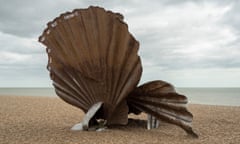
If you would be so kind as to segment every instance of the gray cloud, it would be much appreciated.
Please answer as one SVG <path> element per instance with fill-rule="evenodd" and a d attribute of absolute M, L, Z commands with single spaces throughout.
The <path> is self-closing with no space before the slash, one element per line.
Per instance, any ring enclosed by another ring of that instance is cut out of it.
<path fill-rule="evenodd" d="M 32 80 L 37 81 L 41 81 L 41 84 L 36 82 L 35 86 L 41 86 L 47 83 L 48 76 L 45 68 L 47 61 L 47 57 L 45 51 L 44 46 L 37 42 L 39 36 L 46 26 L 47 22 L 52 20 L 64 12 L 73 10 L 75 8 L 85 8 L 91 5 L 98 5 L 113 11 L 122 13 L 125 17 L 125 21 L 128 23 L 130 32 L 140 41 L 140 53 L 143 63 L 144 69 L 144 73 L 153 76 L 153 73 L 161 70 L 165 71 L 160 76 L 179 84 L 181 87 L 181 80 L 177 78 L 174 80 L 167 77 L 174 77 L 173 71 L 180 74 L 187 73 L 196 69 L 206 70 L 215 69 L 223 70 L 228 69 L 240 69 L 240 38 L 240 19 L 238 19 L 240 2 L 224 0 L 220 1 L 216 0 L 207 1 L 197 0 L 187 0 L 183 1 L 175 0 L 165 0 L 161 1 L 155 0 L 144 0 L 140 1 L 136 0 L 130 0 L 127 2 L 119 0 L 113 1 L 102 1 L 96 0 L 88 1 L 66 0 L 50 1 L 44 0 L 40 1 L 26 0 L 21 1 L 17 0 L 11 0 L 9 1 L 0 1 L 0 62 L 0 74 L 5 76 L 1 80 L 5 81 L 8 79 L 16 80 L 25 75 L 29 75 L 28 83 Z M 143 79 L 149 79 L 149 76 L 143 76 Z M 19 81 L 18 86 L 22 84 Z"/>
<path fill-rule="evenodd" d="M 234 8 L 232 3 L 228 3 L 227 5 L 222 5 L 214 3 L 210 4 L 206 3 L 199 6 L 193 3 L 189 3 L 176 7 L 163 7 L 159 13 L 161 21 L 157 26 L 151 24 L 148 28 L 140 27 L 135 32 L 144 31 L 143 33 L 139 32 L 140 40 L 142 43 L 141 53 L 143 58 L 143 62 L 147 60 L 147 65 L 163 67 L 169 69 L 203 68 L 210 68 L 214 67 L 219 68 L 239 68 L 240 60 L 237 58 L 240 52 L 239 45 L 239 37 L 236 32 L 240 28 L 232 29 L 230 25 L 222 22 L 227 19 L 228 13 Z M 149 22 L 152 16 L 152 22 L 158 16 L 153 13 L 149 15 L 150 17 L 148 20 Z M 177 17 L 174 15 L 178 14 Z"/>
<path fill-rule="evenodd" d="M 54 18 L 59 12 L 63 10 L 64 12 L 64 7 L 69 7 L 70 5 L 74 5 L 75 2 L 70 0 L 68 1 L 58 0 L 60 1 L 39 1 L 25 0 L 21 1 L 15 0 L 11 0 L 7 2 L 2 2 L 2 3 L 0 7 L 0 18 L 1 16 L 0 28 L 2 32 L 23 37 L 36 37 L 41 31 L 45 26 L 46 21 L 50 21 L 49 20 Z"/>

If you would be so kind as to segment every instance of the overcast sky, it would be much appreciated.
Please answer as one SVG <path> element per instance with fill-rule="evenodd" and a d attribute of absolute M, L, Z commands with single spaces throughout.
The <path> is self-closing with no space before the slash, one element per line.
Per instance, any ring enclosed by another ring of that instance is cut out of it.
<path fill-rule="evenodd" d="M 141 56 L 143 65 L 143 74 L 141 79 L 141 83 L 152 80 L 159 79 L 167 81 L 178 87 L 240 87 L 240 8 L 240 2 L 236 0 L 229 1 L 225 0 L 181 0 L 113 0 L 57 0 L 53 1 L 49 0 L 0 0 L 0 87 L 52 87 L 51 82 L 46 68 L 47 60 L 47 55 L 45 52 L 45 47 L 37 41 L 47 23 L 64 12 L 71 11 L 76 8 L 85 8 L 91 5 L 100 6 L 115 12 L 119 12 L 123 14 L 131 32 L 140 43 L 140 48 L 139 55 Z"/>

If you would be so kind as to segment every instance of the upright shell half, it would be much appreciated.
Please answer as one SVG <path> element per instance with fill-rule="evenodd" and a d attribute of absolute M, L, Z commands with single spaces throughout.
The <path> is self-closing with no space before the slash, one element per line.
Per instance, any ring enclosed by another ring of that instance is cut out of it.
<path fill-rule="evenodd" d="M 64 13 L 47 24 L 47 27 L 39 38 L 40 42 L 47 46 L 46 50 L 48 55 L 48 62 L 47 69 L 49 70 L 53 85 L 58 96 L 66 102 L 79 108 L 86 112 L 88 111 L 91 106 L 98 102 L 103 102 L 103 106 L 101 111 L 100 118 L 107 120 L 107 124 L 127 124 L 128 108 L 126 101 L 126 98 L 129 94 L 135 88 L 139 81 L 141 76 L 142 70 L 141 62 L 138 53 L 139 44 L 131 34 L 129 33 L 127 24 L 123 21 L 123 17 L 121 14 L 108 11 L 98 7 L 90 7 L 86 9 L 76 9 L 71 12 Z"/>

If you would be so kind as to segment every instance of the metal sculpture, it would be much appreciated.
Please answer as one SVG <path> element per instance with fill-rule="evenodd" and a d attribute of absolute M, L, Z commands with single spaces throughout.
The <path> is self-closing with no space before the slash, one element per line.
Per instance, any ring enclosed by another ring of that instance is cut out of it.
<path fill-rule="evenodd" d="M 127 24 L 123 20 L 122 14 L 111 12 L 99 7 L 91 7 L 84 9 L 76 9 L 71 12 L 64 13 L 47 24 L 47 27 L 39 38 L 40 42 L 47 46 L 46 50 L 48 55 L 48 69 L 57 95 L 66 102 L 83 110 L 86 114 L 82 123 L 75 125 L 72 129 L 80 129 L 87 130 L 98 124 L 107 125 L 120 124 L 125 126 L 128 122 L 128 113 L 133 113 L 138 114 L 142 112 L 148 113 L 150 119 L 148 129 L 157 127 L 158 119 L 180 126 L 188 133 L 196 137 L 197 135 L 192 131 L 191 124 L 193 116 L 186 108 L 187 100 L 185 96 L 176 93 L 173 86 L 163 81 L 155 81 L 136 87 L 141 77 L 142 69 L 141 60 L 137 53 L 139 46 L 138 41 L 129 33 Z"/>

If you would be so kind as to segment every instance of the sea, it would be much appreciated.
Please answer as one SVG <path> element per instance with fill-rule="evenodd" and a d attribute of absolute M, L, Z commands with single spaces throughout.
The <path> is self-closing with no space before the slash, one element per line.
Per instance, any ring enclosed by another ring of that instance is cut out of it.
<path fill-rule="evenodd" d="M 189 103 L 196 104 L 218 105 L 231 106 L 240 106 L 240 87 L 238 88 L 176 88 L 177 92 L 184 95 L 188 97 Z M 1 95 L 8 96 L 34 96 L 53 97 L 58 97 L 55 93 L 54 88 L 0 88 L 0 97 Z"/>

